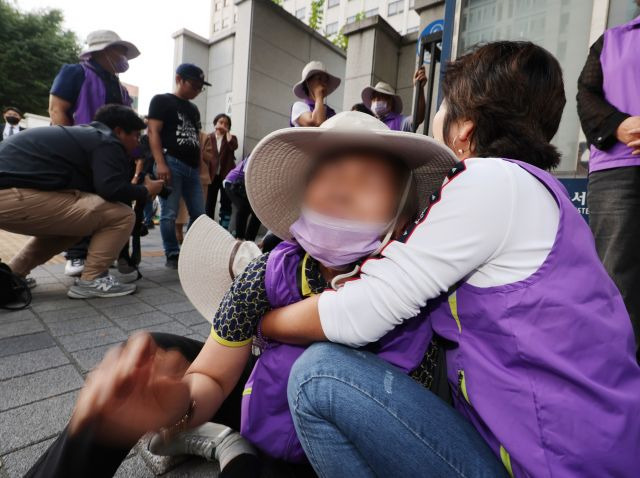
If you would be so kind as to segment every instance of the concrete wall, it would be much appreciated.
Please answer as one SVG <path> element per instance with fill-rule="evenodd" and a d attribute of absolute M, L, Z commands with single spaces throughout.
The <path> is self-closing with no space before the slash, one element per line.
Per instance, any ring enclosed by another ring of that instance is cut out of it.
<path fill-rule="evenodd" d="M 290 14 L 269 0 L 240 0 L 235 2 L 239 12 L 235 38 L 233 74 L 233 129 L 241 142 L 240 149 L 247 155 L 260 139 L 274 130 L 289 126 L 290 107 L 296 99 L 292 92 L 293 85 L 300 80 L 301 72 L 305 64 L 312 60 L 321 60 L 330 72 L 343 79 L 345 68 L 345 53 Z M 327 99 L 328 104 L 339 111 L 343 103 L 344 89 L 343 85 Z"/>
<path fill-rule="evenodd" d="M 234 81 L 233 77 L 234 63 L 235 29 L 225 31 L 224 35 L 212 38 L 209 48 L 209 62 L 208 81 L 213 85 L 207 89 L 206 96 L 206 121 L 203 115 L 203 128 L 208 132 L 213 131 L 213 120 L 216 115 L 220 113 L 225 113 L 232 117 L 232 128 L 235 128 L 232 103 L 233 99 L 233 89 Z"/>
<path fill-rule="evenodd" d="M 172 35 L 174 39 L 174 72 L 179 64 L 187 62 L 195 64 L 201 68 L 206 72 L 209 70 L 209 44 L 208 40 L 186 29 L 182 29 Z M 204 120 L 207 116 L 207 94 L 200 94 L 197 98 L 193 100 L 200 112 L 204 124 Z"/>

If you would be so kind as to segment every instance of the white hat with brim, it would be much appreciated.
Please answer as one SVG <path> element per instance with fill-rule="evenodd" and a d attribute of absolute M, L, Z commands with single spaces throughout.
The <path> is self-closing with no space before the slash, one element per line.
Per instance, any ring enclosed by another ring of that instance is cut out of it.
<path fill-rule="evenodd" d="M 427 136 L 390 130 L 385 124 L 370 115 L 353 111 L 340 113 L 327 120 L 319 127 L 303 127 L 282 129 L 274 132 L 262 139 L 254 149 L 249 159 L 245 179 L 247 194 L 254 212 L 265 227 L 282 239 L 291 239 L 289 228 L 298 219 L 306 180 L 316 158 L 330 153 L 361 148 L 391 154 L 406 164 L 414 173 L 420 207 L 428 206 L 430 195 L 440 188 L 447 173 L 458 161 L 450 149 Z"/>
<path fill-rule="evenodd" d="M 374 87 L 369 86 L 364 88 L 361 94 L 361 98 L 364 104 L 370 109 L 374 93 L 379 93 L 390 96 L 393 98 L 392 112 L 399 114 L 403 112 L 403 103 L 401 98 L 389 84 L 384 82 L 378 82 Z"/>
<path fill-rule="evenodd" d="M 127 59 L 132 59 L 139 56 L 140 52 L 134 44 L 123 40 L 115 32 L 108 30 L 100 30 L 89 33 L 86 42 L 86 46 L 79 55 L 80 59 L 85 60 L 89 59 L 92 53 L 102 51 L 111 46 L 120 46 L 126 49 L 125 55 Z"/>
<path fill-rule="evenodd" d="M 237 240 L 216 222 L 203 214 L 190 226 L 182 244 L 178 265 L 178 269 L 181 285 L 187 297 L 202 316 L 211 322 L 224 296 L 231 286 L 234 278 L 241 273 L 252 260 L 263 253 L 254 242 Z"/>
<path fill-rule="evenodd" d="M 332 75 L 327 71 L 323 63 L 319 61 L 310 61 L 304 68 L 302 72 L 301 81 L 295 84 L 293 88 L 293 92 L 295 96 L 301 99 L 309 99 L 309 97 L 305 91 L 304 85 L 309 78 L 315 74 L 320 73 L 326 74 L 329 78 L 326 94 L 329 95 L 337 89 L 341 82 L 340 78 Z"/>

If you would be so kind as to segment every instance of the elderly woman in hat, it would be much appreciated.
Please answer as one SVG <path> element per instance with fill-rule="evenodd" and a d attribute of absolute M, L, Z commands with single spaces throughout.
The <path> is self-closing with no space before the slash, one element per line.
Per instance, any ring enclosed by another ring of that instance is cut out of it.
<path fill-rule="evenodd" d="M 392 86 L 385 82 L 381 81 L 374 86 L 369 86 L 363 89 L 361 96 L 364 105 L 372 111 L 375 116 L 386 124 L 391 130 L 414 132 L 418 125 L 414 125 L 412 116 L 407 116 L 403 115 L 403 103 L 401 97 L 397 95 Z M 426 75 L 424 66 L 422 66 L 415 72 L 413 81 L 415 85 L 419 85 L 418 92 L 418 107 L 417 118 L 424 118 L 425 114 L 425 109 L 424 86 L 426 83 Z"/>
<path fill-rule="evenodd" d="M 330 74 L 321 61 L 311 61 L 303 68 L 301 81 L 295 84 L 293 90 L 294 95 L 301 100 L 293 104 L 290 117 L 290 126 L 295 127 L 318 127 L 327 119 L 335 115 L 335 111 L 325 103 L 326 98 L 338 88 L 341 82 L 339 78 Z"/>

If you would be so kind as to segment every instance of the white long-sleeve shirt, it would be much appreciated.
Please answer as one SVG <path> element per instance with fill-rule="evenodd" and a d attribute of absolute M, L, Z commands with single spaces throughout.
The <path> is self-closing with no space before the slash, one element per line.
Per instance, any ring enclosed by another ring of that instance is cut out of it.
<path fill-rule="evenodd" d="M 463 279 L 476 287 L 491 287 L 519 281 L 531 275 L 542 265 L 554 244 L 559 220 L 559 208 L 553 196 L 541 182 L 516 164 L 493 158 L 472 158 L 465 161 L 466 169 L 444 185 L 440 201 L 433 205 L 424 221 L 417 226 L 405 243 L 393 242 L 384 249 L 382 259 L 368 260 L 363 266 L 360 279 L 349 282 L 340 290 L 322 293 L 319 302 L 319 312 L 323 331 L 329 340 L 352 346 L 360 346 L 376 341 L 404 320 L 416 316 L 429 299 L 435 298 Z"/>

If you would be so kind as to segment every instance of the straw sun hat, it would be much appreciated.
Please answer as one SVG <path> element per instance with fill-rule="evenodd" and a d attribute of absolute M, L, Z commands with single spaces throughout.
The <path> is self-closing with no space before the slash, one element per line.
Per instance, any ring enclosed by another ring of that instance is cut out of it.
<path fill-rule="evenodd" d="M 282 239 L 290 239 L 289 227 L 298 219 L 305 182 L 315 158 L 342 149 L 364 148 L 392 154 L 402 160 L 413 171 L 421 209 L 427 206 L 430 194 L 440 188 L 447 173 L 458 160 L 449 148 L 424 135 L 390 130 L 385 124 L 370 115 L 353 111 L 340 113 L 327 120 L 319 127 L 303 127 L 282 129 L 274 132 L 262 139 L 254 149 L 249 159 L 245 179 L 247 195 L 256 215 L 267 228 Z"/>
<path fill-rule="evenodd" d="M 234 278 L 244 270 L 250 261 L 263 253 L 254 242 L 237 240 L 226 230 L 206 215 L 202 215 L 191 225 L 185 237 L 181 248 L 178 267 L 178 271 L 182 287 L 188 298 L 201 315 L 211 322 L 225 294 L 229 290 Z"/>
<path fill-rule="evenodd" d="M 363 102 L 369 109 L 371 108 L 372 98 L 374 93 L 381 93 L 392 97 L 393 99 L 392 112 L 399 114 L 403 112 L 403 103 L 401 98 L 389 84 L 381 81 L 373 87 L 369 86 L 363 89 L 361 96 Z"/>
<path fill-rule="evenodd" d="M 86 45 L 79 55 L 79 58 L 85 60 L 90 58 L 91 54 L 95 52 L 102 51 L 111 46 L 120 46 L 126 49 L 125 55 L 127 59 L 132 59 L 138 57 L 140 53 L 137 47 L 131 43 L 121 39 L 117 33 L 109 30 L 99 30 L 90 32 L 86 40 Z"/>
<path fill-rule="evenodd" d="M 330 74 L 327 70 L 322 62 L 318 61 L 311 61 L 303 69 L 300 82 L 296 83 L 293 88 L 293 92 L 295 96 L 301 99 L 308 99 L 309 97 L 305 92 L 304 86 L 306 81 L 315 74 L 320 73 L 324 73 L 328 75 L 329 79 L 326 92 L 327 96 L 333 92 L 339 87 L 341 80 L 337 77 Z"/>

